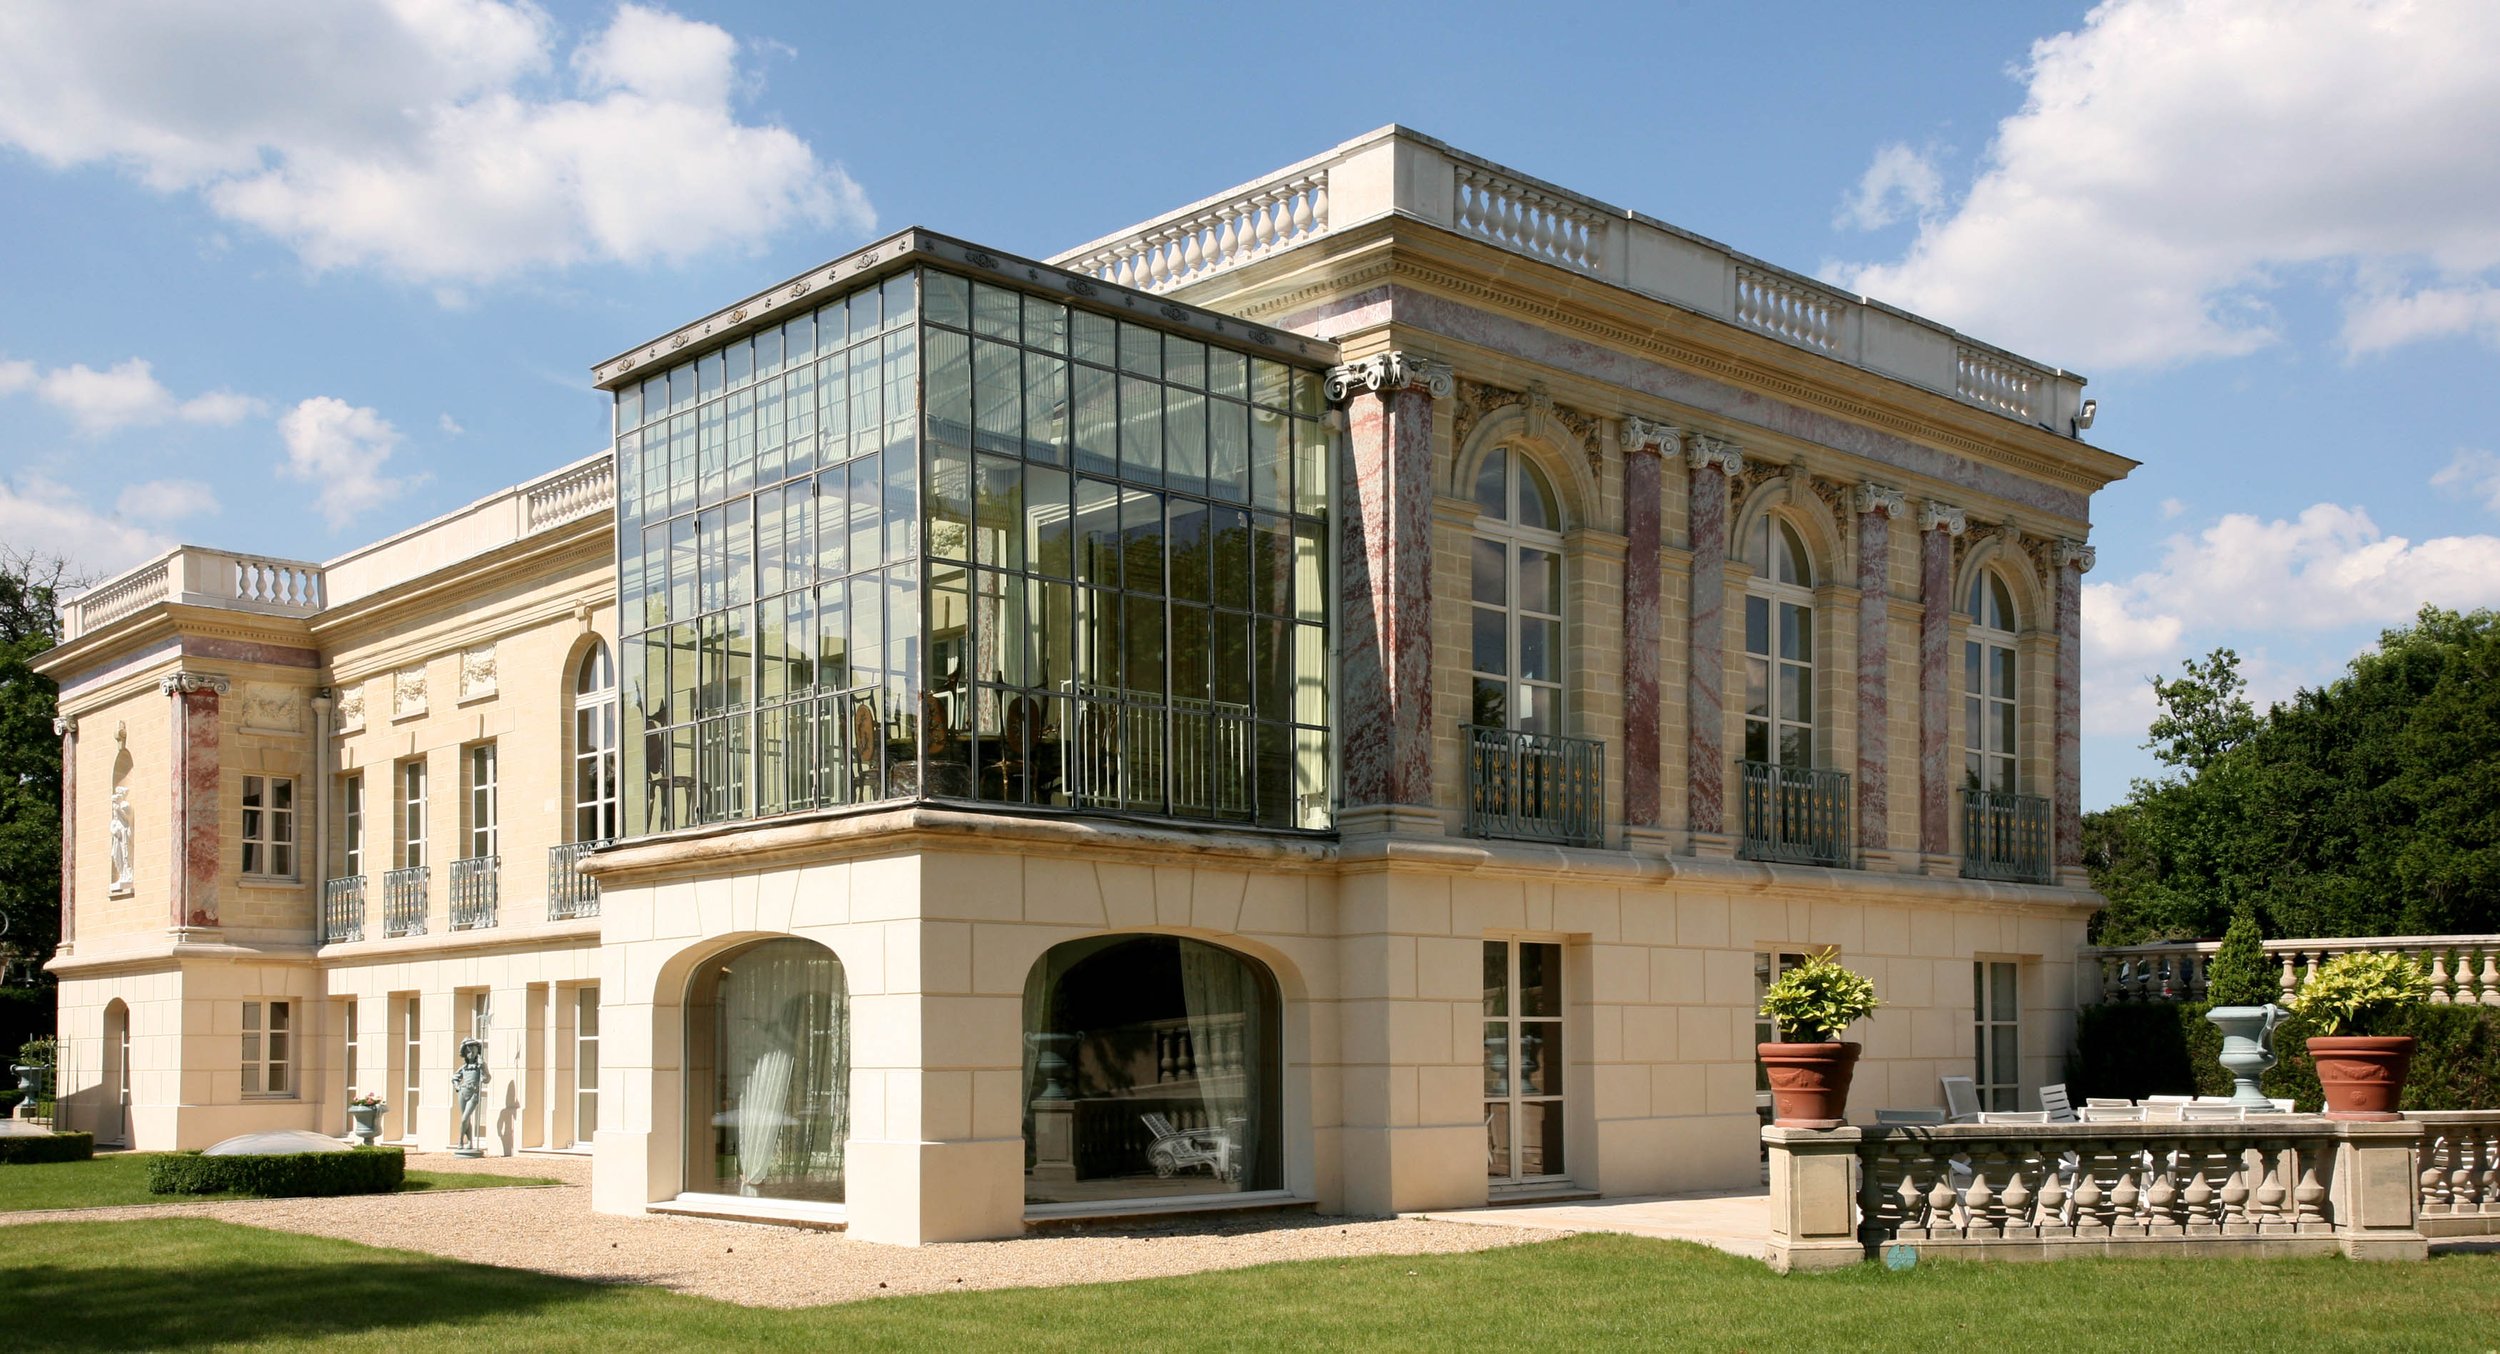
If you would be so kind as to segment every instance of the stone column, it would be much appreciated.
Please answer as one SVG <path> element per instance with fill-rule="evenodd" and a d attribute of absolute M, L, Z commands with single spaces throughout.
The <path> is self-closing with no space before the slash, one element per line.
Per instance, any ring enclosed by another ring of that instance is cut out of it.
<path fill-rule="evenodd" d="M 1857 583 L 1860 593 L 1857 638 L 1857 739 L 1856 801 L 1859 850 L 1870 864 L 1889 856 L 1888 792 L 1889 788 L 1889 523 L 1906 510 L 1902 491 L 1870 483 L 1858 485 L 1853 495 L 1857 540 Z"/>
<path fill-rule="evenodd" d="M 1740 448 L 1715 438 L 1696 435 L 1685 444 L 1691 470 L 1688 539 L 1692 558 L 1687 705 L 1688 737 L 1688 824 L 1695 854 L 1731 855 L 1733 843 L 1725 837 L 1723 681 L 1724 582 L 1730 532 L 1730 481 L 1742 472 L 1743 460 Z"/>
<path fill-rule="evenodd" d="M 2080 790 L 2080 578 L 2096 564 L 2096 551 L 2082 542 L 2062 539 L 2055 548 L 2055 612 L 2058 640 L 2055 688 L 2054 860 L 2061 874 L 2082 869 Z"/>
<path fill-rule="evenodd" d="M 1958 865 L 1951 860 L 1951 790 L 1955 779 L 1949 757 L 1952 708 L 1949 620 L 1952 603 L 1952 541 L 1968 529 L 1964 510 L 1931 500 L 1921 510 L 1920 745 L 1919 842 L 1931 873 L 1958 873 Z"/>
<path fill-rule="evenodd" d="M 1661 605 L 1660 568 L 1663 497 L 1663 453 L 1680 450 L 1680 430 L 1628 415 L 1622 424 L 1624 523 L 1627 545 L 1622 601 L 1624 731 L 1623 812 L 1627 847 L 1644 837 L 1664 846 L 1660 680 Z"/>
<path fill-rule="evenodd" d="M 61 769 L 62 799 L 60 811 L 61 912 L 57 952 L 63 954 L 72 953 L 74 940 L 76 838 L 79 819 L 77 788 L 77 737 L 79 725 L 75 718 L 55 717 L 52 725 L 54 733 L 61 739 Z"/>
<path fill-rule="evenodd" d="M 1857 1265 L 1867 1258 L 1867 1249 L 1857 1236 L 1854 1211 L 1860 1192 L 1860 1149 L 1865 1131 L 1854 1127 L 1825 1130 L 1767 1127 L 1760 1131 L 1768 1155 L 1769 1223 L 1764 1259 L 1778 1273 L 1844 1268 Z"/>
<path fill-rule="evenodd" d="M 1349 446 L 1340 537 L 1340 596 L 1343 627 L 1339 725 L 1344 808 L 1381 831 L 1434 832 L 1439 824 L 1427 814 L 1372 812 L 1432 804 L 1431 538 L 1433 401 L 1451 394 L 1454 381 L 1447 366 L 1393 351 L 1341 366 L 1328 374 L 1327 397 L 1345 408 Z"/>
<path fill-rule="evenodd" d="M 217 928 L 221 838 L 220 761 L 220 698 L 230 687 L 224 676 L 178 672 L 160 680 L 160 691 L 175 701 L 171 819 L 174 857 L 171 878 L 171 924 L 176 930 Z"/>

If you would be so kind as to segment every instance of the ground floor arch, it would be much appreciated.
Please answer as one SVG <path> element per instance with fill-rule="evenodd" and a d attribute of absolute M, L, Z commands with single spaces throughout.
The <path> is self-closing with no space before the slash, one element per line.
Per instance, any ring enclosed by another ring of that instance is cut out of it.
<path fill-rule="evenodd" d="M 850 998 L 843 966 L 831 950 L 811 940 L 785 936 L 748 941 L 696 964 L 688 978 L 683 1008 L 686 1127 L 685 1189 L 687 1193 L 839 1204 L 846 1198 L 845 1154 L 850 1130 Z"/>

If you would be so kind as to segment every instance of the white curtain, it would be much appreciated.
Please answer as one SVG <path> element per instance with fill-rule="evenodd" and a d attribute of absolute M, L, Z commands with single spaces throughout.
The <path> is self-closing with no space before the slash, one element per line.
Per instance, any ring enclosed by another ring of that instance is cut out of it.
<path fill-rule="evenodd" d="M 1260 992 L 1246 964 L 1234 955 L 1199 942 L 1179 941 L 1182 998 L 1205 1130 L 1229 1142 L 1228 1162 L 1234 1175 L 1246 1179 L 1248 1163 L 1254 1159 L 1256 1117 L 1250 1105 L 1250 1085 Z"/>
<path fill-rule="evenodd" d="M 739 1190 L 746 1194 L 840 1197 L 843 1145 L 848 1129 L 847 991 L 839 963 L 830 952 L 808 941 L 786 940 L 765 943 L 734 958 L 719 985 L 720 1066 L 726 1070 Z"/>

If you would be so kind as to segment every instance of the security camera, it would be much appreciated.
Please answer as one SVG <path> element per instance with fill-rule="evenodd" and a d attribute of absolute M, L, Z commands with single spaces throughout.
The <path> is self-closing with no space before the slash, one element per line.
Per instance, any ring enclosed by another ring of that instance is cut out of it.
<path fill-rule="evenodd" d="M 2097 399 L 2088 398 L 2083 401 L 2079 410 L 2071 419 L 2073 432 L 2078 433 L 2091 427 L 2097 414 Z"/>

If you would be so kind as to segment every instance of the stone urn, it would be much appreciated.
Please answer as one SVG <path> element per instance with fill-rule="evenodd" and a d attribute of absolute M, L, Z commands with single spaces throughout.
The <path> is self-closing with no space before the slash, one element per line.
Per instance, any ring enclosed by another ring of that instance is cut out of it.
<path fill-rule="evenodd" d="M 2402 1118 L 2397 1109 L 2417 1041 L 2411 1036 L 2320 1036 L 2312 1036 L 2306 1043 L 2324 1096 L 2327 1119 L 2363 1121 L 2394 1121 Z"/>
<path fill-rule="evenodd" d="M 1756 1047 L 1772 1093 L 1775 1127 L 1827 1130 L 1844 1126 L 1848 1092 L 1861 1045 L 1855 1042 L 1829 1042 L 1821 1043 L 1761 1043 Z"/>
<path fill-rule="evenodd" d="M 2260 1077 L 2278 1061 L 2271 1044 L 2275 1028 L 2291 1013 L 2270 1002 L 2262 1006 L 2223 1006 L 2210 1009 L 2205 1018 L 2220 1029 L 2224 1043 L 2218 1061 L 2235 1079 L 2231 1102 L 2254 1109 L 2271 1110 L 2273 1105 L 2260 1089 Z"/>
<path fill-rule="evenodd" d="M 352 1132 L 360 1146 L 371 1147 L 376 1144 L 381 1130 L 381 1121 L 387 1107 L 380 1105 L 349 1105 L 348 1112 Z"/>

